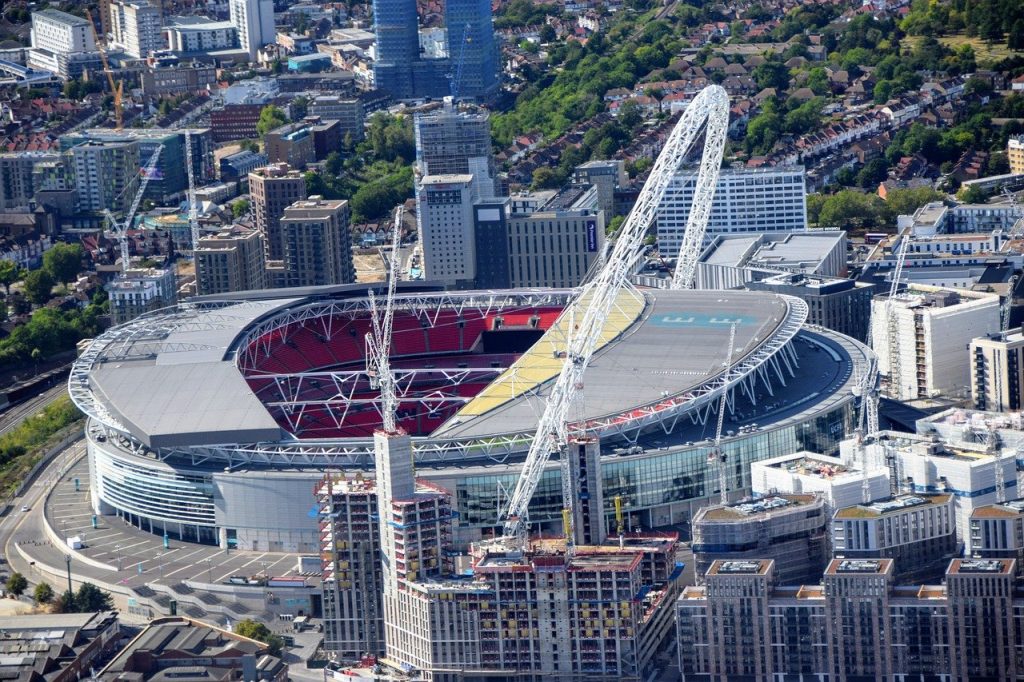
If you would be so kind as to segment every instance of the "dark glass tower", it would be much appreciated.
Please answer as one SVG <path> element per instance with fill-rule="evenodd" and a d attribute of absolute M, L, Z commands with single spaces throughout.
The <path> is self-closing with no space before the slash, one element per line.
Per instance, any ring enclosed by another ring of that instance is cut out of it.
<path fill-rule="evenodd" d="M 388 92 L 398 99 L 405 99 L 415 97 L 413 66 L 419 59 L 418 20 L 415 0 L 373 0 L 374 23 L 376 38 L 376 60 L 374 66 L 375 82 L 377 88 Z"/>
<path fill-rule="evenodd" d="M 449 56 L 453 84 L 452 91 L 460 98 L 471 98 L 486 99 L 495 93 L 498 87 L 497 53 L 494 33 L 490 0 L 447 0 L 445 9 Z"/>

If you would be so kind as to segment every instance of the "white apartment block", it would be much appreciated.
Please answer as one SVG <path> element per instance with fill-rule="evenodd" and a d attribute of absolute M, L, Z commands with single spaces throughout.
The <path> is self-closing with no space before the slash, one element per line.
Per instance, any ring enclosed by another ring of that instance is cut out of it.
<path fill-rule="evenodd" d="M 860 461 L 845 461 L 834 457 L 803 451 L 751 463 L 751 487 L 754 495 L 761 496 L 776 494 L 816 494 L 824 498 L 825 505 L 830 515 L 837 509 L 863 503 L 866 485 L 869 501 L 886 498 L 890 493 L 889 471 L 883 463 L 869 462 L 866 475 Z"/>
<path fill-rule="evenodd" d="M 807 225 L 805 172 L 803 166 L 751 170 L 745 169 L 723 169 L 717 185 L 707 226 L 707 235 L 726 233 L 758 233 L 776 231 L 803 231 Z M 658 247 L 663 256 L 673 258 L 678 254 L 692 203 L 697 174 L 693 168 L 680 171 L 671 182 L 657 210 Z"/>
<path fill-rule="evenodd" d="M 880 433 L 879 439 L 866 445 L 868 456 L 878 461 L 888 456 L 900 492 L 917 494 L 935 494 L 948 493 L 953 494 L 957 537 L 964 541 L 967 551 L 970 552 L 970 518 L 976 508 L 995 503 L 997 499 L 997 486 L 1002 486 L 1007 500 L 1017 498 L 1017 478 L 1015 449 L 1009 448 L 1005 454 L 1000 451 L 990 452 L 984 443 L 952 442 L 921 435 L 885 431 Z M 856 445 L 852 438 L 839 444 L 844 457 L 851 454 Z"/>
<path fill-rule="evenodd" d="M 161 14 L 159 8 L 145 0 L 118 0 L 111 4 L 112 39 L 114 43 L 121 46 L 127 54 L 141 60 L 162 49 L 164 44 L 161 28 Z"/>
<path fill-rule="evenodd" d="M 177 302 L 176 273 L 174 267 L 168 268 L 134 268 L 120 274 L 106 286 L 110 301 L 110 311 L 114 324 L 122 324 L 148 312 L 173 305 Z"/>
<path fill-rule="evenodd" d="M 175 52 L 204 52 L 229 49 L 238 46 L 238 29 L 229 21 L 215 21 L 204 17 L 182 16 L 171 18 L 163 30 L 168 48 Z"/>
<path fill-rule="evenodd" d="M 240 47 L 249 53 L 250 61 L 255 61 L 258 50 L 267 44 L 274 43 L 276 37 L 273 8 L 273 0 L 230 0 L 229 5 L 230 22 L 237 28 Z"/>
<path fill-rule="evenodd" d="M 895 399 L 908 400 L 940 396 L 965 397 L 970 389 L 970 355 L 967 349 L 972 340 L 998 330 L 1000 323 L 1000 301 L 998 295 L 920 285 L 914 285 L 895 300 L 893 310 L 896 341 L 890 345 L 890 321 L 886 314 L 887 296 L 878 296 L 872 302 L 872 346 L 877 352 L 880 372 L 888 378 L 888 394 Z M 891 362 L 890 353 L 898 353 L 899 362 Z M 898 365 L 898 376 L 891 375 Z"/>
<path fill-rule="evenodd" d="M 86 19 L 54 9 L 45 9 L 32 14 L 32 22 L 31 35 L 32 47 L 57 53 L 93 52 L 96 48 L 92 29 Z"/>
<path fill-rule="evenodd" d="M 417 221 L 423 255 L 424 275 L 427 280 L 436 280 L 452 285 L 473 280 L 476 276 L 473 204 L 477 197 L 474 188 L 474 176 L 470 174 L 451 174 L 447 175 L 432 175 L 422 178 L 417 188 Z"/>

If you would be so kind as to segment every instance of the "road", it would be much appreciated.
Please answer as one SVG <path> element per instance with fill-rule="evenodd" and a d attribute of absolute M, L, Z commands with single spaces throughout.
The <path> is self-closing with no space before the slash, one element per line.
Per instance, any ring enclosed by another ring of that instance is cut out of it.
<path fill-rule="evenodd" d="M 66 383 L 62 382 L 26 402 L 20 403 L 4 411 L 0 417 L 0 435 L 4 434 L 13 429 L 27 417 L 37 412 L 67 392 Z"/>

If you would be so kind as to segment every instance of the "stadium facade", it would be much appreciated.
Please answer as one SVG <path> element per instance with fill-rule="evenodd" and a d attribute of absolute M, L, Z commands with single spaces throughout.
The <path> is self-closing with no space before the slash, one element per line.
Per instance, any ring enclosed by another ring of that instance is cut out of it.
<path fill-rule="evenodd" d="M 98 336 L 81 354 L 68 381 L 73 400 L 88 416 L 87 438 L 93 508 L 97 514 L 116 515 L 141 528 L 183 540 L 258 551 L 319 552 L 318 513 L 313 491 L 327 472 L 373 472 L 373 430 L 380 425 L 374 379 L 365 369 L 364 335 L 372 323 L 366 284 L 204 297 L 138 318 Z M 648 528 L 683 523 L 719 492 L 717 470 L 708 460 L 720 392 L 730 391 L 723 444 L 728 454 L 728 489 L 735 496 L 750 488 L 750 463 L 794 451 L 834 452 L 853 426 L 855 372 L 870 351 L 855 341 L 831 331 L 805 326 L 807 306 L 797 299 L 760 292 L 642 290 L 621 293 L 588 372 L 578 422 L 601 441 L 605 513 L 610 519 L 614 497 L 622 497 L 630 527 Z M 399 424 L 412 438 L 417 477 L 450 491 L 455 509 L 454 538 L 463 544 L 492 534 L 504 492 L 512 489 L 548 389 L 564 360 L 564 332 L 572 322 L 570 290 L 530 289 L 503 291 L 440 292 L 422 284 L 398 289 L 392 363 L 399 387 Z M 530 520 L 541 530 L 560 529 L 562 500 L 557 462 L 552 462 L 533 499 Z M 735 328 L 733 362 L 726 363 L 728 339 Z"/>

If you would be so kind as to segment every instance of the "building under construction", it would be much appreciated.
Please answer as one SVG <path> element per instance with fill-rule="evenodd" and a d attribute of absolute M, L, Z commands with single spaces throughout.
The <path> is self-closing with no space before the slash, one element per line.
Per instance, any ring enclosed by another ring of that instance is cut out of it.
<path fill-rule="evenodd" d="M 748 560 L 764 558 L 775 559 L 775 578 L 781 584 L 801 584 L 818 581 L 828 560 L 828 519 L 823 498 L 817 495 L 801 495 L 789 494 L 750 499 L 724 506 L 717 505 L 701 509 L 693 520 L 693 548 L 697 577 L 703 576 L 715 560 Z"/>
<path fill-rule="evenodd" d="M 623 680 L 643 680 L 654 668 L 654 657 L 670 633 L 682 566 L 674 561 L 679 537 L 674 533 L 629 533 L 605 544 L 568 542 L 564 537 L 531 539 L 522 546 L 495 541 L 475 545 L 468 554 L 457 556 L 449 536 L 452 517 L 449 494 L 414 478 L 408 436 L 377 433 L 381 456 L 377 460 L 377 483 L 361 478 L 326 477 L 317 489 L 323 546 L 325 646 L 340 661 L 358 661 L 366 654 L 382 655 L 381 664 L 418 679 L 541 679 L 576 680 L 584 677 Z M 575 526 L 579 539 L 594 532 L 590 523 Z M 585 447 L 580 447 L 580 469 L 586 464 Z M 469 569 L 456 575 L 455 564 L 464 563 Z"/>

